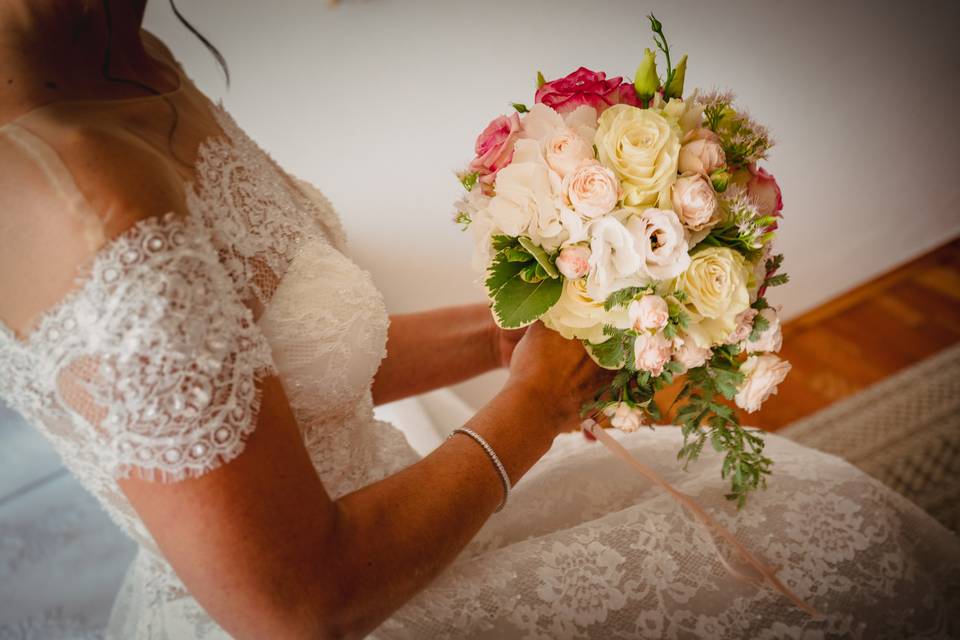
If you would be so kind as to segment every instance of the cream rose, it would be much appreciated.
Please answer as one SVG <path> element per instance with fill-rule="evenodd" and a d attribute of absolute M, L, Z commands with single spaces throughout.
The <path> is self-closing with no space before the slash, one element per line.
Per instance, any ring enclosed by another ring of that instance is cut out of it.
<path fill-rule="evenodd" d="M 696 173 L 707 175 L 726 164 L 725 154 L 715 133 L 707 128 L 699 128 L 688 133 L 680 150 L 678 164 L 678 170 L 682 173 Z"/>
<path fill-rule="evenodd" d="M 636 339 L 634 347 L 635 365 L 636 369 L 649 372 L 654 377 L 662 374 L 664 367 L 671 357 L 672 345 L 661 333 L 652 334 L 641 333 Z"/>
<path fill-rule="evenodd" d="M 625 205 L 630 206 L 650 206 L 667 199 L 667 191 L 676 179 L 678 154 L 680 149 L 679 127 L 654 110 L 620 104 L 608 108 L 600 117 L 594 141 L 597 147 L 599 160 L 614 171 L 623 183 Z"/>
<path fill-rule="evenodd" d="M 609 324 L 624 329 L 629 327 L 629 317 L 623 308 L 606 311 L 603 307 L 603 300 L 596 301 L 587 294 L 585 278 L 577 280 L 564 280 L 561 298 L 540 318 L 547 327 L 556 331 L 568 339 L 581 339 L 596 344 L 606 341 L 610 337 L 603 333 L 603 324 Z"/>
<path fill-rule="evenodd" d="M 691 323 L 687 331 L 698 345 L 705 348 L 724 343 L 729 335 L 736 329 L 738 315 L 750 306 L 750 296 L 747 288 L 750 277 L 749 266 L 740 254 L 726 247 L 710 247 L 694 253 L 688 268 L 675 279 L 674 287 L 686 294 L 685 306 L 690 316 Z"/>
<path fill-rule="evenodd" d="M 658 331 L 666 326 L 669 320 L 669 310 L 666 301 L 660 296 L 653 294 L 648 294 L 637 300 L 632 301 L 628 307 L 628 312 L 631 325 L 636 331 Z"/>
<path fill-rule="evenodd" d="M 613 172 L 607 168 L 594 161 L 583 164 L 574 171 L 567 174 L 562 183 L 561 190 L 566 199 L 566 203 L 578 214 L 586 219 L 593 219 L 608 213 L 613 210 L 621 196 L 620 184 Z"/>
<path fill-rule="evenodd" d="M 589 247 L 578 245 L 572 245 L 562 249 L 556 260 L 556 266 L 560 273 L 566 278 L 570 280 L 576 280 L 585 276 L 589 271 L 589 260 L 591 253 Z"/>
<path fill-rule="evenodd" d="M 590 265 L 590 273 L 587 279 L 587 290 L 590 296 L 597 300 L 604 301 L 612 292 L 625 287 L 646 284 L 649 280 L 642 270 L 644 257 L 638 253 L 635 238 L 614 215 L 600 218 L 592 223 L 590 246 L 591 250 Z"/>
<path fill-rule="evenodd" d="M 761 333 L 757 340 L 747 340 L 746 347 L 746 351 L 750 353 L 759 352 L 779 352 L 782 346 L 782 330 L 779 315 L 779 309 L 770 308 L 766 308 L 759 312 L 769 323 L 768 327 Z"/>
<path fill-rule="evenodd" d="M 672 199 L 673 208 L 683 224 L 692 231 L 700 231 L 714 226 L 720 221 L 721 213 L 716 193 L 710 181 L 703 174 L 687 174 L 679 177 L 672 188 Z"/>
<path fill-rule="evenodd" d="M 674 349 L 673 356 L 674 360 L 680 363 L 687 370 L 699 367 L 704 365 L 710 357 L 712 352 L 709 348 L 705 348 L 698 346 L 694 340 L 688 336 L 684 337 L 677 336 L 673 342 Z"/>
<path fill-rule="evenodd" d="M 642 256 L 645 270 L 653 280 L 667 280 L 675 277 L 686 269 L 690 263 L 689 249 L 685 233 L 678 217 L 674 211 L 649 208 L 627 220 L 626 227 L 635 240 L 637 253 Z"/>
<path fill-rule="evenodd" d="M 741 366 L 740 371 L 746 376 L 735 397 L 736 404 L 749 413 L 756 411 L 771 395 L 776 394 L 778 385 L 784 380 L 791 368 L 790 364 L 774 355 L 768 354 L 757 356 L 750 356 Z"/>
<path fill-rule="evenodd" d="M 611 426 L 625 432 L 633 432 L 638 430 L 643 424 L 643 414 L 640 409 L 631 407 L 626 403 L 621 402 L 609 405 L 603 409 L 604 414 L 609 417 Z"/>

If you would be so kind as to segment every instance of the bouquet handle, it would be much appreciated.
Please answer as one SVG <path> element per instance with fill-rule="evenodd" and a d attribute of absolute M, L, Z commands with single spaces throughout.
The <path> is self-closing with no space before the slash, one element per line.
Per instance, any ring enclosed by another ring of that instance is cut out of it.
<path fill-rule="evenodd" d="M 676 489 L 651 468 L 640 461 L 615 439 L 607 433 L 603 427 L 592 418 L 588 418 L 581 423 L 583 431 L 599 441 L 615 456 L 633 468 L 641 475 L 662 488 L 687 510 L 706 530 L 719 560 L 731 575 L 740 580 L 760 585 L 766 583 L 784 595 L 799 608 L 813 616 L 819 615 L 817 611 L 805 602 L 777 578 L 776 569 L 761 561 L 736 539 L 734 535 L 715 520 L 692 498 Z M 714 532 L 734 549 L 744 563 L 754 571 L 752 575 L 734 567 L 721 552 L 713 536 Z"/>

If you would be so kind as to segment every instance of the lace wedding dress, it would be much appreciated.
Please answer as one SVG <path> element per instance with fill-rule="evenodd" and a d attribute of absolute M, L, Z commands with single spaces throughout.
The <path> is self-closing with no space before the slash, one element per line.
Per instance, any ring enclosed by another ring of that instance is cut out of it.
<path fill-rule="evenodd" d="M 107 635 L 113 639 L 213 639 L 227 636 L 191 597 L 116 484 L 134 469 L 160 483 L 203 475 L 241 455 L 258 413 L 258 381 L 278 374 L 289 397 L 306 448 L 331 497 L 337 498 L 417 461 L 399 430 L 373 418 L 370 384 L 384 354 L 388 316 L 369 275 L 345 256 L 345 235 L 329 203 L 311 186 L 288 175 L 245 135 L 221 105 L 209 103 L 184 77 L 180 90 L 146 99 L 61 103 L 43 106 L 0 128 L 0 225 L 9 262 L 31 270 L 17 278 L 34 311 L 0 324 L 0 396 L 41 430 L 114 520 L 140 547 L 117 598 Z M 665 429 L 615 437 L 700 503 L 763 559 L 779 567 L 781 580 L 824 615 L 814 619 L 769 589 L 738 582 L 725 571 L 703 531 L 661 490 L 649 486 L 600 447 L 574 435 L 563 437 L 520 483 L 505 510 L 493 516 L 452 566 L 373 633 L 376 638 L 859 638 L 948 637 L 960 634 L 960 546 L 956 537 L 912 504 L 839 459 L 769 436 L 769 453 L 776 463 L 770 485 L 738 513 L 724 498 L 718 458 L 708 454 L 686 474 L 676 466 L 677 430 Z M 98 175 L 134 165 L 183 184 L 182 202 L 161 202 L 137 184 L 113 200 L 97 191 Z M 75 154 L 76 132 L 108 141 L 118 155 L 91 164 Z M 175 104 L 180 122 L 171 135 L 155 123 L 169 121 Z"/>

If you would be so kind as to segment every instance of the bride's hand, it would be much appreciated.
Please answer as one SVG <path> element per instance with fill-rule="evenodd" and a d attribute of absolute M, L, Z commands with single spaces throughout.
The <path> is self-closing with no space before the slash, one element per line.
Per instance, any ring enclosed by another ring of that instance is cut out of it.
<path fill-rule="evenodd" d="M 521 387 L 542 403 L 545 412 L 553 414 L 556 418 L 558 432 L 574 430 L 580 426 L 580 407 L 592 399 L 597 390 L 609 383 L 617 372 L 602 369 L 590 358 L 581 342 L 564 338 L 556 332 L 546 328 L 540 321 L 529 327 L 517 344 L 510 362 L 510 377 L 507 384 Z"/>

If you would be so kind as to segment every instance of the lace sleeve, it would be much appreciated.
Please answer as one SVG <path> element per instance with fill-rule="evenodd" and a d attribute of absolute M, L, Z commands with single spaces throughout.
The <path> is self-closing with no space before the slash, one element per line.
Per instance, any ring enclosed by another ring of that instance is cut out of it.
<path fill-rule="evenodd" d="M 58 326 L 75 325 L 74 337 L 61 344 L 57 354 L 56 391 L 65 407 L 94 430 L 100 466 L 116 477 L 128 477 L 135 468 L 139 477 L 167 481 L 199 476 L 238 456 L 255 425 L 259 402 L 258 378 L 274 371 L 269 346 L 253 320 L 251 311 L 238 299 L 230 279 L 203 229 L 190 227 L 173 214 L 144 220 L 98 254 L 84 287 L 63 306 L 64 317 L 55 319 Z"/>

